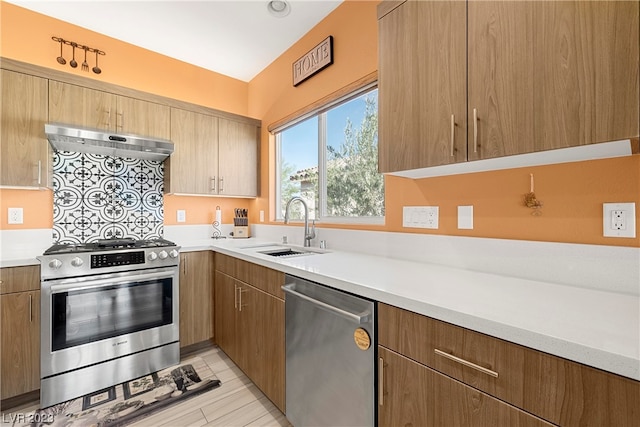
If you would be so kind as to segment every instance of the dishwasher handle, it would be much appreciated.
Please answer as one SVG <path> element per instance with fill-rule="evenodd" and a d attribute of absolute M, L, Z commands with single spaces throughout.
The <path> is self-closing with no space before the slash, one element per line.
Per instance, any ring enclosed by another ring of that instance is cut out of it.
<path fill-rule="evenodd" d="M 293 289 L 294 284 L 289 284 L 281 287 L 281 289 L 285 292 L 305 300 L 311 303 L 323 308 L 340 316 L 356 322 L 359 324 L 368 323 L 371 314 L 368 310 L 361 313 L 353 313 L 323 302 L 301 293 Z"/>

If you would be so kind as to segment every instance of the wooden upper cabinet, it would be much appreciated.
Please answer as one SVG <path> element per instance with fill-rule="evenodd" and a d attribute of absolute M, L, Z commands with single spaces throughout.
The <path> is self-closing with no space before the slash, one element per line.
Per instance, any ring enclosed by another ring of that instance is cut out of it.
<path fill-rule="evenodd" d="M 170 139 L 170 120 L 169 107 L 164 105 L 113 94 L 106 92 L 51 80 L 49 92 L 49 121 L 122 133 L 128 133 L 165 139 Z"/>
<path fill-rule="evenodd" d="M 462 2 L 434 1 L 425 2 L 407 1 L 384 15 L 379 22 L 379 172 L 387 172 L 453 163 L 466 160 L 466 4 Z M 385 2 L 380 5 L 381 9 L 387 6 Z"/>
<path fill-rule="evenodd" d="M 174 193 L 197 194 L 217 194 L 218 158 L 218 118 L 194 112 L 173 108 L 171 108 L 171 139 L 174 144 L 174 151 L 167 161 L 165 171 L 165 188 L 167 192 Z"/>
<path fill-rule="evenodd" d="M 534 32 L 532 18 L 533 2 L 470 1 L 468 5 L 468 83 L 468 140 L 467 151 L 469 160 L 486 159 L 534 151 L 535 137 L 533 124 L 534 80 L 540 78 L 533 73 L 534 61 L 532 45 Z"/>
<path fill-rule="evenodd" d="M 630 138 L 639 134 L 639 100 L 640 96 L 639 71 L 639 27 L 640 5 L 639 1 L 554 2 L 534 2 L 533 8 L 536 26 L 534 74 L 536 78 L 535 95 L 534 126 L 536 133 L 535 150 L 558 148 Z"/>
<path fill-rule="evenodd" d="M 170 140 L 170 107 L 164 105 L 123 96 L 117 96 L 116 131 L 125 133 L 129 133 Z"/>
<path fill-rule="evenodd" d="M 257 185 L 259 128 L 251 124 L 238 122 L 219 118 L 219 182 L 218 189 L 220 195 L 228 195 L 253 197 L 257 196 Z"/>
<path fill-rule="evenodd" d="M 47 80 L 45 79 L 5 70 L 0 73 L 1 87 L 0 105 L 1 111 L 0 140 L 0 185 L 11 186 L 45 186 L 48 174 L 48 145 L 44 131 L 44 126 L 47 120 Z"/>
<path fill-rule="evenodd" d="M 106 92 L 50 80 L 49 85 L 49 121 L 53 122 L 97 129 L 115 131 L 116 115 L 117 108 L 115 95 Z"/>
<path fill-rule="evenodd" d="M 393 2 L 383 2 L 379 7 L 379 171 L 384 172 L 401 171 L 470 160 L 486 159 L 637 137 L 640 131 L 639 2 L 579 1 L 546 2 L 532 1 L 505 2 L 501 1 L 435 2 L 408 1 L 398 6 Z"/>
<path fill-rule="evenodd" d="M 184 110 L 171 108 L 171 138 L 175 145 L 175 151 L 166 162 L 165 179 L 165 190 L 170 193 L 251 197 L 257 196 L 258 153 L 259 127 L 253 124 L 240 122 Z"/>

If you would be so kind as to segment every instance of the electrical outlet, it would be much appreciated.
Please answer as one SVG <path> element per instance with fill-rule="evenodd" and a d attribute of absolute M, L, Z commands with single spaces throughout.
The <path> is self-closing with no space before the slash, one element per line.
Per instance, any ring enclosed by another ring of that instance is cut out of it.
<path fill-rule="evenodd" d="M 636 236 L 635 209 L 635 203 L 603 203 L 603 237 L 618 237 L 635 238 Z"/>
<path fill-rule="evenodd" d="M 264 222 L 265 218 L 264 210 L 260 210 L 259 213 L 259 220 L 260 222 Z"/>
<path fill-rule="evenodd" d="M 177 222 L 182 223 L 186 222 L 186 211 L 184 210 L 177 210 Z"/>
<path fill-rule="evenodd" d="M 435 206 L 405 206 L 403 209 L 403 227 L 412 228 L 417 228 L 438 229 L 439 223 L 439 207 Z"/>
<path fill-rule="evenodd" d="M 23 208 L 8 208 L 8 224 L 23 224 Z"/>

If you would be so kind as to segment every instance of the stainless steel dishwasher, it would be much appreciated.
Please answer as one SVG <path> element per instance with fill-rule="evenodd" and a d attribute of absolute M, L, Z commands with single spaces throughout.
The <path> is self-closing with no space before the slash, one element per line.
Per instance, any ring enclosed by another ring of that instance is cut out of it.
<path fill-rule="evenodd" d="M 286 416 L 295 427 L 314 426 L 375 426 L 375 360 L 376 355 L 375 306 L 374 302 L 287 274 L 285 287 L 286 337 Z"/>

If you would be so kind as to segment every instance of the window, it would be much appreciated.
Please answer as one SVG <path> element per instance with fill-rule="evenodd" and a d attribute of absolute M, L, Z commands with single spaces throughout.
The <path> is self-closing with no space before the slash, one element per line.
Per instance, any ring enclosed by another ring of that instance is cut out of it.
<path fill-rule="evenodd" d="M 276 138 L 276 219 L 283 219 L 287 201 L 296 195 L 304 199 L 309 208 L 309 218 L 330 222 L 355 222 L 382 223 L 384 219 L 384 177 L 377 172 L 377 110 L 378 90 L 374 84 L 336 102 L 331 106 L 315 112 L 275 132 Z M 299 202 L 290 206 L 290 219 L 303 219 L 303 209 Z"/>

